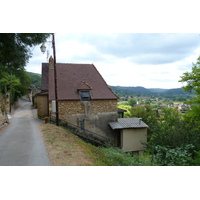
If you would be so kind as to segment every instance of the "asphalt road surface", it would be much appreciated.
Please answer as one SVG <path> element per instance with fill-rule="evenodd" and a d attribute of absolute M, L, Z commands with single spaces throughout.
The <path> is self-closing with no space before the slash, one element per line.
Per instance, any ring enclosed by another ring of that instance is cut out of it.
<path fill-rule="evenodd" d="M 18 108 L 11 117 L 10 121 L 9 119 L 10 124 L 6 127 L 0 130 L 0 166 L 46 166 L 50 165 L 50 164 L 41 134 L 38 126 L 40 122 L 38 119 L 34 118 L 32 109 L 31 108 L 31 103 L 27 101 L 20 99 Z"/>

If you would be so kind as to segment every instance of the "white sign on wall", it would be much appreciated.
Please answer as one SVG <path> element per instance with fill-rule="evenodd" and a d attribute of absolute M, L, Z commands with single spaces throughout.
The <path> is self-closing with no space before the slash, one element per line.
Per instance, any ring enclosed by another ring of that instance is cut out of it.
<path fill-rule="evenodd" d="M 52 100 L 52 112 L 54 112 L 55 114 L 56 110 L 56 101 L 54 100 Z"/>

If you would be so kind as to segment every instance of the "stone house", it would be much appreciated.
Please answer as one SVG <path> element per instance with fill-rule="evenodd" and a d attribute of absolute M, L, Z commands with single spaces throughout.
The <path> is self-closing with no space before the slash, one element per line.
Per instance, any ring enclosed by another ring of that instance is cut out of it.
<path fill-rule="evenodd" d="M 144 149 L 144 147 L 140 145 L 140 139 L 145 143 L 147 135 L 146 131 L 147 127 L 132 127 L 136 125 L 135 121 L 126 121 L 130 119 L 123 119 L 123 115 L 126 110 L 118 109 L 117 102 L 118 98 L 108 86 L 101 75 L 93 64 L 76 64 L 56 63 L 57 81 L 57 91 L 58 101 L 59 119 L 63 120 L 69 124 L 77 127 L 82 134 L 86 134 L 90 132 L 107 139 L 115 145 L 120 147 L 125 151 L 140 151 Z M 41 92 L 37 96 L 37 102 L 38 114 L 44 116 L 55 116 L 54 105 L 55 96 L 54 75 L 54 68 L 50 60 L 50 63 L 42 63 L 42 85 Z M 132 123 L 131 129 L 123 126 L 123 130 L 112 125 L 122 122 L 120 120 Z M 133 145 L 137 145 L 137 147 L 133 147 Z M 121 119 L 117 117 L 122 117 Z M 131 141 L 131 144 L 128 142 Z"/>
<path fill-rule="evenodd" d="M 179 112 L 184 113 L 191 108 L 191 105 L 190 104 L 186 104 L 180 103 L 182 104 L 178 104 L 177 109 Z"/>
<path fill-rule="evenodd" d="M 41 91 L 35 94 L 34 99 L 34 108 L 37 108 L 38 116 L 45 117 L 45 116 L 49 116 L 49 107 L 48 92 L 49 88 L 48 87 L 48 83 L 49 65 L 48 63 L 43 63 L 42 66 L 42 78 L 41 87 Z"/>
<path fill-rule="evenodd" d="M 34 108 L 37 108 L 38 113 L 38 117 L 44 117 L 49 116 L 49 109 L 48 104 L 49 106 L 48 99 L 48 91 L 42 91 L 40 92 L 36 94 L 35 93 L 34 100 Z"/>
<path fill-rule="evenodd" d="M 57 90 L 58 102 L 59 118 L 71 124 L 80 127 L 81 131 L 87 130 L 94 133 L 110 139 L 113 141 L 116 141 L 116 135 L 113 130 L 109 127 L 108 122 L 117 121 L 118 116 L 118 112 L 117 103 L 118 98 L 112 91 L 108 86 L 96 68 L 93 64 L 74 64 L 56 63 L 57 77 Z M 54 78 L 54 69 L 52 64 L 46 63 L 42 63 L 42 85 L 41 92 L 37 96 L 37 106 L 39 115 L 43 116 L 56 115 L 52 111 L 52 103 L 55 99 Z"/>

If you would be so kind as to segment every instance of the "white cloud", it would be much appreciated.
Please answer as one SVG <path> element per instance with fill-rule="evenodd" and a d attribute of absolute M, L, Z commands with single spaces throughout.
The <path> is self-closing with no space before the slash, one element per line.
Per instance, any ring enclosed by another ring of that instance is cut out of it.
<path fill-rule="evenodd" d="M 199 56 L 200 50 L 199 38 L 198 34 L 56 34 L 56 48 L 57 62 L 70 63 L 93 63 L 97 68 L 109 85 L 134 86 L 143 86 L 149 88 L 175 88 L 183 86 L 178 81 L 183 73 L 187 70 L 191 70 L 192 62 L 196 62 L 197 57 Z M 41 73 L 41 62 L 47 62 L 46 55 L 40 53 L 39 47 L 35 48 L 33 57 L 27 67 L 27 70 L 34 72 Z"/>
<path fill-rule="evenodd" d="M 72 60 L 75 56 L 79 57 L 83 57 L 83 58 L 89 54 L 93 53 L 93 54 L 97 52 L 94 46 L 91 45 L 86 43 L 79 43 L 78 41 L 74 40 L 69 40 L 67 41 L 62 43 L 57 46 L 57 58 L 58 62 L 62 61 L 67 62 L 67 60 Z"/>

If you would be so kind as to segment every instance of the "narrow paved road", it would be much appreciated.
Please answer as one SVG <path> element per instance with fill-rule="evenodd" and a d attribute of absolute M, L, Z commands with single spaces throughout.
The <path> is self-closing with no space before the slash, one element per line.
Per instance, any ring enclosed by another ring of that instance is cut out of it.
<path fill-rule="evenodd" d="M 3 128 L 0 132 L 0 166 L 46 166 L 50 165 L 50 164 L 41 134 L 38 126 L 40 122 L 34 118 L 33 113 L 31 107 L 31 103 L 21 99 L 19 101 L 19 106 L 10 119 L 10 123 L 7 127 Z"/>

